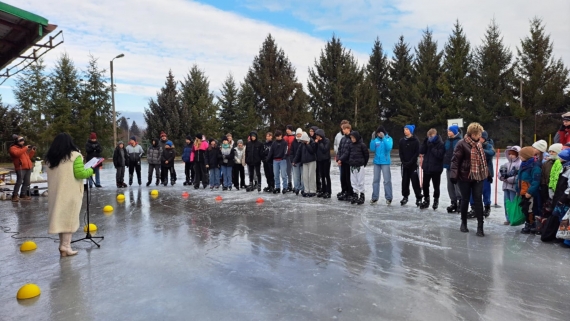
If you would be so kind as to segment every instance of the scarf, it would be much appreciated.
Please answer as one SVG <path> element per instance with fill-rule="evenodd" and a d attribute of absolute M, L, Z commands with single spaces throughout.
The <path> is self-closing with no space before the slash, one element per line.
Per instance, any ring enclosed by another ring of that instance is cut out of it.
<path fill-rule="evenodd" d="M 471 146 L 470 161 L 471 159 L 469 178 L 476 181 L 482 181 L 488 178 L 488 169 L 485 155 L 482 147 L 480 143 L 473 140 L 468 135 L 463 139 Z"/>

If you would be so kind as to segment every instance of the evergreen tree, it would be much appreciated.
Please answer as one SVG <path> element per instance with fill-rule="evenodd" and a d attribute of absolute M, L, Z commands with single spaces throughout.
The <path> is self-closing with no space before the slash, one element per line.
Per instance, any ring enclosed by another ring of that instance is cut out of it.
<path fill-rule="evenodd" d="M 128 122 L 126 118 L 123 116 L 124 117 L 120 117 L 118 121 L 119 122 L 119 126 L 118 127 L 122 130 L 127 131 L 129 128 Z"/>
<path fill-rule="evenodd" d="M 235 140 L 241 139 L 244 140 L 244 145 L 247 141 L 246 139 L 251 131 L 259 131 L 262 126 L 261 118 L 257 112 L 255 106 L 256 96 L 252 87 L 245 80 L 240 86 L 238 97 L 238 106 L 236 116 L 237 121 L 235 124 L 235 128 L 232 133 Z"/>
<path fill-rule="evenodd" d="M 230 74 L 222 85 L 221 94 L 218 98 L 219 105 L 220 109 L 220 113 L 219 117 L 223 134 L 232 133 L 236 130 L 237 124 L 240 121 L 237 117 L 238 113 L 239 103 L 238 96 L 239 92 L 233 76 Z"/>
<path fill-rule="evenodd" d="M 222 134 L 217 116 L 218 112 L 218 106 L 214 101 L 214 96 L 209 87 L 209 81 L 204 71 L 199 69 L 197 65 L 193 65 L 191 69 L 181 85 L 181 91 L 182 109 L 188 113 L 188 118 L 185 118 L 181 134 L 186 135 L 191 134 L 191 130 L 194 134 L 199 133 L 218 139 Z"/>
<path fill-rule="evenodd" d="M 27 135 L 20 126 L 23 116 L 17 109 L 6 106 L 2 103 L 2 98 L 0 95 L 0 142 L 4 145 L 0 147 L 0 151 L 5 153 L 0 153 L 0 162 L 6 162 L 10 161 L 10 157 L 7 151 L 10 145 L 14 141 L 12 137 L 14 134 L 27 136 Z"/>
<path fill-rule="evenodd" d="M 46 68 L 43 59 L 39 59 L 23 71 L 16 79 L 14 90 L 14 94 L 17 104 L 18 110 L 22 117 L 22 122 L 21 126 L 22 134 L 26 136 L 30 142 L 36 144 L 40 151 L 47 151 L 53 137 L 45 134 L 47 126 L 47 122 L 49 90 L 49 79 L 46 73 Z"/>
<path fill-rule="evenodd" d="M 141 137 L 141 131 L 135 121 L 134 120 L 131 126 L 129 131 L 131 136 L 140 137 Z"/>
<path fill-rule="evenodd" d="M 314 67 L 309 69 L 308 89 L 310 94 L 309 103 L 315 120 L 319 127 L 323 128 L 326 134 L 329 138 L 333 138 L 338 131 L 338 125 L 342 119 L 352 120 L 353 123 L 358 120 L 354 118 L 355 113 L 358 109 L 358 97 L 362 95 L 363 71 L 358 65 L 351 51 L 346 49 L 342 44 L 339 38 L 333 35 L 332 39 L 328 41 L 321 53 L 319 58 Z"/>
<path fill-rule="evenodd" d="M 180 123 L 181 120 L 179 115 L 180 107 L 180 101 L 177 89 L 177 84 L 170 69 L 165 84 L 157 94 L 156 100 L 151 98 L 147 109 L 146 107 L 144 113 L 144 118 L 147 125 L 146 138 L 150 140 L 159 137 L 161 131 L 165 131 L 170 138 L 181 140 L 180 144 L 175 140 L 176 147 L 182 147 L 183 145 L 179 133 Z"/>
<path fill-rule="evenodd" d="M 127 135 L 128 133 L 129 127 L 127 119 L 123 116 L 121 116 L 118 120 L 118 135 L 119 139 L 123 141 L 127 141 L 128 139 Z"/>
<path fill-rule="evenodd" d="M 417 107 L 421 112 L 419 125 L 423 128 L 429 128 L 439 126 L 446 123 L 446 119 L 441 116 L 438 104 L 441 97 L 441 91 L 438 89 L 437 84 L 441 75 L 441 62 L 443 53 L 438 51 L 437 42 L 432 39 L 432 31 L 427 28 L 423 33 L 423 37 L 415 49 L 414 72 L 415 84 L 417 91 Z"/>
<path fill-rule="evenodd" d="M 255 57 L 246 77 L 246 81 L 253 90 L 255 94 L 255 109 L 261 115 L 265 129 L 282 129 L 288 124 L 293 124 L 301 122 L 306 118 L 305 110 L 307 98 L 302 86 L 297 80 L 295 73 L 295 69 L 292 65 L 282 49 L 279 49 L 274 39 L 269 34 L 263 43 L 258 56 Z"/>
<path fill-rule="evenodd" d="M 565 112 L 567 107 L 564 96 L 569 85 L 568 70 L 563 64 L 561 59 L 555 59 L 552 54 L 553 46 L 549 35 L 545 34 L 544 26 L 541 19 L 535 17 L 530 24 L 530 36 L 522 39 L 520 48 L 517 47 L 516 76 L 523 81 L 523 110 L 519 110 L 518 117 L 525 121 L 524 131 L 526 139 L 524 143 L 530 143 L 532 126 L 535 114 Z M 556 124 L 541 123 L 539 127 L 539 137 L 547 137 L 549 133 L 556 132 Z"/>
<path fill-rule="evenodd" d="M 415 85 L 413 66 L 413 56 L 410 52 L 410 46 L 404 41 L 404 37 L 400 35 L 398 43 L 395 44 L 393 52 L 393 59 L 390 64 L 389 73 L 390 78 L 388 96 L 389 103 L 386 113 L 394 123 L 400 126 L 407 124 L 416 124 L 418 127 L 420 116 L 420 112 L 417 107 L 417 97 Z"/>
<path fill-rule="evenodd" d="M 473 103 L 474 89 L 474 79 L 473 60 L 470 45 L 458 20 L 455 22 L 453 31 L 444 47 L 443 74 L 438 84 L 438 88 L 442 91 L 442 98 L 440 101 L 440 110 L 442 119 L 457 118 L 464 118 L 464 122 L 479 121 L 480 119 L 481 110 Z"/>

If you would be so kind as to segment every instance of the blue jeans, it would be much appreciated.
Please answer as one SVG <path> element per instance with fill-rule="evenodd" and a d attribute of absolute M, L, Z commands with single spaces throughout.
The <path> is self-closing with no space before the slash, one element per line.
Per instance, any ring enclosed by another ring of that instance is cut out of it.
<path fill-rule="evenodd" d="M 275 188 L 277 189 L 281 188 L 280 184 L 280 180 L 279 178 L 280 176 L 283 184 L 283 188 L 287 188 L 288 184 L 287 169 L 287 159 L 283 159 L 279 161 L 273 160 L 273 172 L 275 180 Z"/>
<path fill-rule="evenodd" d="M 302 173 L 303 165 L 301 164 L 296 164 L 296 165 L 292 167 L 293 176 L 294 180 L 294 185 L 293 187 L 295 190 L 302 191 L 304 190 L 304 187 L 302 179 Z"/>
<path fill-rule="evenodd" d="M 223 186 L 228 188 L 232 186 L 232 166 L 226 166 L 222 165 L 221 168 L 223 180 Z"/>
<path fill-rule="evenodd" d="M 507 208 L 506 204 L 507 200 L 512 201 L 510 202 L 514 201 L 514 200 L 516 196 L 516 192 L 511 190 L 503 190 L 504 196 L 504 204 L 506 221 L 509 222 L 509 219 L 507 213 Z"/>
<path fill-rule="evenodd" d="M 210 187 L 219 187 L 220 183 L 220 169 L 218 168 L 212 168 L 214 169 L 209 169 L 209 183 Z"/>
<path fill-rule="evenodd" d="M 490 183 L 486 180 L 484 180 L 483 183 L 483 190 L 482 194 L 483 204 L 486 206 L 490 206 L 491 204 L 491 183 Z M 472 207 L 474 203 L 473 197 L 471 194 L 470 203 Z"/>
<path fill-rule="evenodd" d="M 379 185 L 382 174 L 385 177 L 383 182 L 385 194 L 385 198 L 390 201 L 393 199 L 392 192 L 391 174 L 390 169 L 390 165 L 380 165 L 374 164 L 373 187 L 372 200 L 379 200 Z"/>
<path fill-rule="evenodd" d="M 95 176 L 95 185 L 100 185 L 100 167 L 97 167 L 93 169 L 93 172 Z M 92 179 L 90 178 L 88 179 L 89 185 L 89 187 L 92 187 L 93 185 Z"/>

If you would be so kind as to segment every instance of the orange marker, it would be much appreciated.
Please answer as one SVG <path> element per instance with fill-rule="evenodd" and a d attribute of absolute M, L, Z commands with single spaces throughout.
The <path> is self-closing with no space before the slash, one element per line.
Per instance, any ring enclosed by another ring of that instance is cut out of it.
<path fill-rule="evenodd" d="M 218 196 L 214 199 L 217 201 L 222 201 L 222 197 L 220 196 Z"/>
<path fill-rule="evenodd" d="M 256 201 L 256 203 L 260 204 L 263 203 L 264 203 L 264 199 L 262 198 L 258 198 Z"/>

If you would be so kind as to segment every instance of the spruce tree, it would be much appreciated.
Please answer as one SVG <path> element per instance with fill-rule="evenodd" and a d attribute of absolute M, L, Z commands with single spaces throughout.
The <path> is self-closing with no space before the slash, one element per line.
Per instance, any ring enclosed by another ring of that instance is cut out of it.
<path fill-rule="evenodd" d="M 0 161 L 5 162 L 10 161 L 10 157 L 7 151 L 10 145 L 15 140 L 11 137 L 15 134 L 18 135 L 23 135 L 27 137 L 26 133 L 20 125 L 23 121 L 23 115 L 15 108 L 10 107 L 3 104 L 1 94 L 0 97 L 0 141 L 5 145 L 0 147 L 0 151 L 5 151 L 5 154 L 0 154 Z"/>
<path fill-rule="evenodd" d="M 179 132 L 180 124 L 180 118 L 179 114 L 180 108 L 180 101 L 177 89 L 177 84 L 170 69 L 165 84 L 157 94 L 156 100 L 151 98 L 147 109 L 146 107 L 144 113 L 144 118 L 147 125 L 146 138 L 150 140 L 159 137 L 161 131 L 164 131 L 173 141 L 177 147 L 182 147 L 183 138 L 179 145 L 180 138 Z"/>
<path fill-rule="evenodd" d="M 188 113 L 188 118 L 184 118 L 182 126 L 182 134 L 187 135 L 191 134 L 191 130 L 194 134 L 199 133 L 218 139 L 222 133 L 219 122 L 217 118 L 218 110 L 218 106 L 214 101 L 214 96 L 209 87 L 209 81 L 204 71 L 199 69 L 197 65 L 193 66 L 185 78 L 181 85 L 181 93 L 182 109 Z"/>
<path fill-rule="evenodd" d="M 315 61 L 315 66 L 309 69 L 308 89 L 310 94 L 309 103 L 315 120 L 319 127 L 323 128 L 326 134 L 329 138 L 333 138 L 338 131 L 338 125 L 342 119 L 352 120 L 353 124 L 355 120 L 355 113 L 358 109 L 358 97 L 362 96 L 363 70 L 359 66 L 351 51 L 346 49 L 342 44 L 339 38 L 333 35 L 332 39 L 328 41 L 321 53 L 319 59 Z"/>
<path fill-rule="evenodd" d="M 238 95 L 239 91 L 232 75 L 230 73 L 227 77 L 220 90 L 221 94 L 218 98 L 219 105 L 220 109 L 220 113 L 219 117 L 223 134 L 232 133 L 236 130 L 237 124 L 240 121 L 237 117 L 239 105 Z"/>
<path fill-rule="evenodd" d="M 262 126 L 261 116 L 257 112 L 255 106 L 256 96 L 253 89 L 246 80 L 240 84 L 240 88 L 238 96 L 238 106 L 236 114 L 236 119 L 235 128 L 232 133 L 235 140 L 242 139 L 246 143 L 246 139 L 251 131 L 259 131 Z"/>
<path fill-rule="evenodd" d="M 255 109 L 261 116 L 265 129 L 283 129 L 288 124 L 294 124 L 302 121 L 306 116 L 304 110 L 306 99 L 306 95 L 301 84 L 297 82 L 295 69 L 282 49 L 278 48 L 274 38 L 269 34 L 263 43 L 258 55 L 254 59 L 252 64 L 247 74 L 246 81 L 253 90 L 255 94 Z"/>
<path fill-rule="evenodd" d="M 415 85 L 413 66 L 413 54 L 410 53 L 411 50 L 408 44 L 404 41 L 404 37 L 400 36 L 398 41 L 395 45 L 393 51 L 393 59 L 390 64 L 389 73 L 390 78 L 388 96 L 389 103 L 387 105 L 386 115 L 397 125 L 402 126 L 409 124 L 414 124 L 419 127 L 419 122 L 420 112 L 417 107 L 417 97 Z"/>
<path fill-rule="evenodd" d="M 415 59 L 413 64 L 414 70 L 414 77 L 417 94 L 417 107 L 421 112 L 419 125 L 423 128 L 428 128 L 440 126 L 446 123 L 446 119 L 442 117 L 438 104 L 442 94 L 437 85 L 441 74 L 441 62 L 443 53 L 438 51 L 437 42 L 433 40 L 432 31 L 427 28 L 423 33 L 423 37 L 415 49 Z"/>
<path fill-rule="evenodd" d="M 132 125 L 131 126 L 129 131 L 131 136 L 134 136 L 138 138 L 141 137 L 141 131 L 137 124 L 136 125 L 136 121 L 133 121 Z"/>

